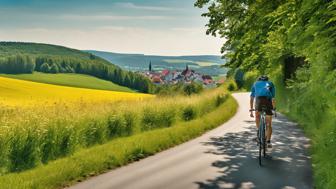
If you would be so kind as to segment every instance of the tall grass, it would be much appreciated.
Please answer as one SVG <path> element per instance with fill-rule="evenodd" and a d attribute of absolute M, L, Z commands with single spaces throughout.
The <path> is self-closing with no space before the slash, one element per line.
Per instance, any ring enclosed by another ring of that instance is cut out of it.
<path fill-rule="evenodd" d="M 11 172 L 20 172 L 57 159 L 68 156 L 81 149 L 91 147 L 98 144 L 103 144 L 116 138 L 129 136 L 151 130 L 161 128 L 166 128 L 180 122 L 187 122 L 198 118 L 208 114 L 225 102 L 227 95 L 222 88 L 209 91 L 205 91 L 202 95 L 167 97 L 160 97 L 143 101 L 116 102 L 104 103 L 106 102 L 93 103 L 84 101 L 78 104 L 56 103 L 52 106 L 20 107 L 1 107 L 0 126 L 0 152 L 1 156 L 0 165 L 1 174 L 7 174 Z"/>
<path fill-rule="evenodd" d="M 200 115 L 192 121 L 184 121 L 174 122 L 172 126 L 152 130 L 145 132 L 139 132 L 131 136 L 118 138 L 102 145 L 98 145 L 88 149 L 80 149 L 71 156 L 57 160 L 31 170 L 18 173 L 10 173 L 0 177 L 0 188 L 7 188 L 9 185 L 11 189 L 32 188 L 36 189 L 61 188 L 69 185 L 69 184 L 103 172 L 109 169 L 115 168 L 158 152 L 198 136 L 206 131 L 219 125 L 233 116 L 236 111 L 237 105 L 233 98 L 229 96 L 222 95 L 221 98 L 226 99 L 219 105 L 218 103 L 218 108 L 205 115 Z M 121 124 L 122 120 L 116 121 L 116 117 L 113 117 L 111 123 Z M 215 100 L 210 97 L 209 106 L 215 105 Z M 142 121 L 141 117 L 138 121 Z M 196 99 L 201 100 L 196 97 Z"/>

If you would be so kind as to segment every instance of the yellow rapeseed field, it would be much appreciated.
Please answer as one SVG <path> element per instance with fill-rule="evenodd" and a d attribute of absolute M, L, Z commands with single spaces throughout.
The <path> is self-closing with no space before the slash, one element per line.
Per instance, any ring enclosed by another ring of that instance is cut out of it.
<path fill-rule="evenodd" d="M 119 101 L 127 101 L 140 100 L 155 97 L 152 95 L 136 93 L 119 92 L 99 90 L 77 88 L 47 84 L 33 82 L 2 77 L 0 77 L 0 105 L 7 106 L 26 106 L 51 105 L 55 103 L 76 103 L 80 102 L 91 103 L 95 103 Z"/>

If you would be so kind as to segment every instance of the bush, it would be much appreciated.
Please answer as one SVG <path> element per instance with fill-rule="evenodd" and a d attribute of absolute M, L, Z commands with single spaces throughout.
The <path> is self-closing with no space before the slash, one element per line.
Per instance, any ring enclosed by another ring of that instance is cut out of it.
<path fill-rule="evenodd" d="M 190 96 L 192 94 L 196 94 L 200 93 L 203 89 L 203 86 L 200 84 L 194 83 L 193 81 L 193 83 L 185 85 L 183 88 L 183 91 L 185 94 Z"/>
<path fill-rule="evenodd" d="M 146 108 L 143 110 L 143 114 L 141 122 L 142 125 L 141 130 L 150 130 L 155 128 L 157 123 L 157 112 L 155 110 L 148 108 Z"/>
<path fill-rule="evenodd" d="M 230 80 L 227 86 L 227 89 L 230 91 L 234 91 L 238 89 L 236 83 L 235 82 L 231 80 L 231 82 Z"/>
<path fill-rule="evenodd" d="M 125 121 L 122 116 L 118 115 L 111 115 L 108 119 L 107 124 L 108 134 L 109 138 L 113 138 L 115 137 L 122 136 L 125 132 L 126 128 L 126 124 Z"/>
<path fill-rule="evenodd" d="M 189 106 L 185 108 L 184 108 L 182 112 L 182 119 L 185 121 L 189 121 L 195 119 L 197 114 L 193 107 Z"/>
<path fill-rule="evenodd" d="M 133 128 L 135 127 L 135 123 L 136 115 L 134 113 L 130 112 L 125 112 L 123 116 L 125 121 L 125 128 L 124 132 L 126 136 L 128 136 L 132 134 L 133 132 Z"/>
<path fill-rule="evenodd" d="M 35 135 L 33 131 L 28 131 L 25 136 L 19 134 L 15 134 L 12 138 L 11 143 L 9 154 L 10 166 L 9 170 L 12 172 L 17 172 L 31 168 L 35 167 L 39 162 L 38 141 L 39 137 Z"/>
<path fill-rule="evenodd" d="M 217 95 L 215 103 L 215 106 L 218 107 L 222 104 L 227 100 L 228 96 L 227 94 L 219 94 L 221 95 Z"/>
<path fill-rule="evenodd" d="M 85 142 L 86 146 L 91 146 L 98 143 L 100 144 L 104 142 L 105 136 L 106 131 L 105 130 L 104 123 L 100 120 L 91 120 L 87 125 L 84 132 Z"/>

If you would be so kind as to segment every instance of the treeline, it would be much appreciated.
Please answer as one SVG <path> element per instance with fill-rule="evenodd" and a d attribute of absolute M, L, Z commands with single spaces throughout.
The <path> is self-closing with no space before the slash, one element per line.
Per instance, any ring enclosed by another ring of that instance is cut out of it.
<path fill-rule="evenodd" d="M 47 56 L 41 56 L 33 57 L 26 55 L 16 55 L 16 56 L 0 59 L 0 73 L 14 74 L 23 73 L 32 73 L 33 71 L 37 71 L 47 73 L 72 73 L 85 74 L 97 77 L 102 79 L 111 81 L 117 84 L 131 88 L 136 90 L 140 92 L 149 93 L 153 92 L 153 86 L 151 82 L 145 77 L 135 73 L 131 72 L 125 71 L 118 67 L 108 63 L 103 63 L 101 59 L 93 55 L 90 55 L 90 59 L 84 59 L 71 57 Z"/>
<path fill-rule="evenodd" d="M 22 56 L 18 55 L 18 56 L 9 57 L 0 59 L 0 73 L 16 74 L 19 73 L 31 73 L 33 72 L 35 68 L 35 64 L 32 59 L 28 56 Z"/>

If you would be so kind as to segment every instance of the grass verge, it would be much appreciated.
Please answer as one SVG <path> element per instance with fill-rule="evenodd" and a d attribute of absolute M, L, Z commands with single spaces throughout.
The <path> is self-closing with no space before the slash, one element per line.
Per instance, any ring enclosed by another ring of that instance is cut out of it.
<path fill-rule="evenodd" d="M 22 189 L 23 188 L 45 189 L 62 188 L 79 180 L 83 180 L 86 178 L 129 163 L 156 153 L 182 143 L 198 136 L 207 131 L 216 127 L 231 118 L 235 113 L 237 109 L 237 102 L 230 96 L 219 108 L 203 116 L 188 122 L 178 122 L 173 127 L 158 129 L 133 135 L 129 137 L 119 138 L 105 144 L 92 147 L 88 149 L 83 149 L 66 158 L 60 159 L 38 167 L 34 169 L 19 173 L 11 173 L 0 177 L 0 188 Z"/>

